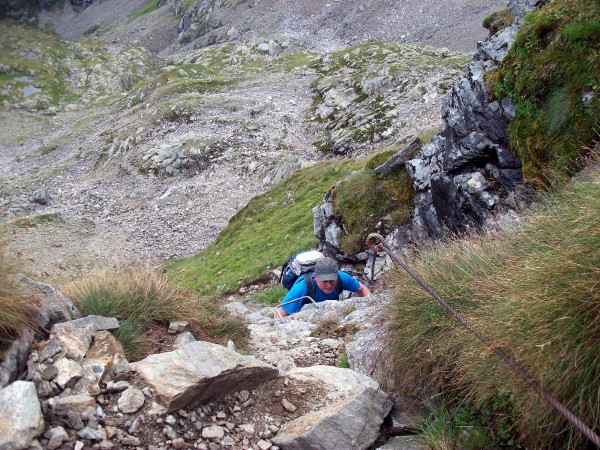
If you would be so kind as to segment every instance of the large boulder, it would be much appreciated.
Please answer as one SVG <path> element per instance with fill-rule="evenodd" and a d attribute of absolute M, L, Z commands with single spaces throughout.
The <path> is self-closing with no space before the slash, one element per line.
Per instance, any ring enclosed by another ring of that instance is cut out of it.
<path fill-rule="evenodd" d="M 34 383 L 25 381 L 16 381 L 0 391 L 0 447 L 4 450 L 17 450 L 29 448 L 33 440 L 43 432 L 44 426 L 44 419 Z"/>
<path fill-rule="evenodd" d="M 201 341 L 186 344 L 172 352 L 151 355 L 140 361 L 128 365 L 127 370 L 137 372 L 154 390 L 157 396 L 171 412 L 186 406 L 192 407 L 216 399 L 221 398 L 240 390 L 250 390 L 264 382 L 277 377 L 278 373 L 277 369 L 253 357 L 241 355 L 223 346 Z"/>
<path fill-rule="evenodd" d="M 314 366 L 303 368 L 296 368 L 287 373 L 287 377 L 303 384 L 320 384 L 324 396 L 327 400 L 327 406 L 304 415 L 284 425 L 272 441 L 285 450 L 301 450 L 309 448 L 317 450 L 336 449 L 366 449 L 378 438 L 380 427 L 392 407 L 393 402 L 389 395 L 380 390 L 377 382 L 352 370 L 328 366 Z"/>

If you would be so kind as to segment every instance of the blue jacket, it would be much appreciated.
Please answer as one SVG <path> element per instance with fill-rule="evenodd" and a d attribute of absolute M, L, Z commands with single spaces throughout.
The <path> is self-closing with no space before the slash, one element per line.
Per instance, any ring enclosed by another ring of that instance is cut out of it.
<path fill-rule="evenodd" d="M 300 276 L 296 281 L 285 297 L 283 298 L 282 303 L 295 299 L 299 299 L 307 294 L 308 290 L 303 276 Z M 321 302 L 327 300 L 336 300 L 341 292 L 338 293 L 336 288 L 331 294 L 327 294 L 320 289 L 318 287 L 314 278 L 314 273 L 311 272 L 310 276 L 314 287 L 314 298 L 315 302 Z M 351 276 L 344 272 L 338 270 L 338 276 L 340 279 L 345 290 L 353 292 L 357 292 L 360 287 L 360 283 Z M 303 304 L 302 300 L 297 301 L 281 307 L 289 314 L 291 314 L 301 310 Z"/>

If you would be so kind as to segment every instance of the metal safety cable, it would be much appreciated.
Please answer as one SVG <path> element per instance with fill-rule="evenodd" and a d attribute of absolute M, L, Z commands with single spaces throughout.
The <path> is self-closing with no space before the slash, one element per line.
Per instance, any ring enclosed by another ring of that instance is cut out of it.
<path fill-rule="evenodd" d="M 385 251 L 395 263 L 401 267 L 427 291 L 453 316 L 466 328 L 470 331 L 491 350 L 498 356 L 514 371 L 522 377 L 531 388 L 547 402 L 558 411 L 588 438 L 592 442 L 600 449 L 600 436 L 596 433 L 584 422 L 552 395 L 545 391 L 531 375 L 515 361 L 502 351 L 496 347 L 480 332 L 442 298 L 426 283 L 399 257 L 395 254 L 385 245 L 383 237 L 376 233 L 370 233 L 367 238 L 367 244 L 369 248 L 375 252 Z"/>

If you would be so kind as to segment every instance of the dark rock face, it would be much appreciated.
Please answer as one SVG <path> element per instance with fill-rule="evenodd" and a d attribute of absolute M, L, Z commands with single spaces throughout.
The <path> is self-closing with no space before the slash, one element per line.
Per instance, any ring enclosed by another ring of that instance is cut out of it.
<path fill-rule="evenodd" d="M 69 3 L 73 6 L 75 10 L 82 10 L 84 9 L 93 3 L 94 3 L 94 0 L 69 0 Z"/>
<path fill-rule="evenodd" d="M 0 2 L 0 19 L 6 18 L 17 21 L 21 21 L 34 20 L 38 10 L 45 8 L 49 8 L 57 3 L 57 0 L 5 0 Z M 69 3 L 73 6 L 75 10 L 80 11 L 92 4 L 96 0 L 69 0 Z"/>
<path fill-rule="evenodd" d="M 516 19 L 512 25 L 479 43 L 477 55 L 445 99 L 442 111 L 443 126 L 441 131 L 414 159 L 407 161 L 406 166 L 417 192 L 412 227 L 413 239 L 417 241 L 440 238 L 449 234 L 459 234 L 471 229 L 488 229 L 496 223 L 499 217 L 510 213 L 514 207 L 510 200 L 522 180 L 520 159 L 511 152 L 507 138 L 507 122 L 514 114 L 514 106 L 508 98 L 501 101 L 490 99 L 485 87 L 484 74 L 502 61 L 513 42 L 524 14 L 540 4 L 529 0 L 515 0 L 508 4 Z"/>
<path fill-rule="evenodd" d="M 202 0 L 193 5 L 186 11 L 183 10 L 182 1 L 175 1 L 173 8 L 176 15 L 182 15 L 178 26 L 179 32 L 179 36 L 178 40 L 181 45 L 185 45 L 202 36 L 213 28 L 209 23 L 208 18 L 215 6 L 215 0 Z"/>

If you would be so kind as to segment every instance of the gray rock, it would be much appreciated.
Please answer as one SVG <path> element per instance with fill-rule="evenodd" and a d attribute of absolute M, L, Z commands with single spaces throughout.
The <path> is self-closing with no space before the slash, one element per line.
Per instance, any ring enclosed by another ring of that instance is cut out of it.
<path fill-rule="evenodd" d="M 8 450 L 14 450 L 27 449 L 31 444 L 33 440 L 42 434 L 44 427 L 44 420 L 34 383 L 25 381 L 15 381 L 15 382 L 0 390 L 0 428 L 2 432 L 0 434 L 0 448 Z"/>
<path fill-rule="evenodd" d="M 171 334 L 176 334 L 182 332 L 189 323 L 185 321 L 170 321 L 168 329 L 168 333 Z"/>
<path fill-rule="evenodd" d="M 55 403 L 53 409 L 56 415 L 63 417 L 68 417 L 70 413 L 75 413 L 79 415 L 86 413 L 89 415 L 93 415 L 96 408 L 96 402 L 94 398 L 88 395 L 82 394 L 78 394 L 76 395 L 70 395 L 58 398 Z"/>
<path fill-rule="evenodd" d="M 145 397 L 143 393 L 140 389 L 134 387 L 130 387 L 121 394 L 118 401 L 118 407 L 121 412 L 126 413 L 134 413 L 138 411 L 143 405 L 145 401 Z"/>
<path fill-rule="evenodd" d="M 36 191 L 35 191 L 32 198 L 32 202 L 42 205 L 44 205 L 48 204 L 51 199 L 51 197 L 47 189 L 46 188 L 42 188 Z"/>
<path fill-rule="evenodd" d="M 17 379 L 18 374 L 22 373 L 26 366 L 29 350 L 34 338 L 33 333 L 24 329 L 20 337 L 12 342 L 8 348 L 9 349 L 4 350 L 0 358 L 0 389 L 6 386 Z"/>
<path fill-rule="evenodd" d="M 118 319 L 105 317 L 96 315 L 91 315 L 78 319 L 72 320 L 64 324 L 65 327 L 84 328 L 90 325 L 94 326 L 97 331 L 101 331 L 114 330 L 118 329 L 120 326 Z"/>
<path fill-rule="evenodd" d="M 21 275 L 18 276 L 19 281 L 28 286 L 35 289 L 35 293 L 36 297 L 40 298 L 42 303 L 42 317 L 43 315 L 42 325 L 50 329 L 54 324 L 80 318 L 80 313 L 72 301 L 58 289 L 51 285 L 41 283 Z"/>
<path fill-rule="evenodd" d="M 83 370 L 82 365 L 70 359 L 66 358 L 63 358 L 54 364 L 57 370 L 57 375 L 54 381 L 57 385 L 64 389 L 64 388 L 72 386 L 78 380 L 83 376 Z"/>
<path fill-rule="evenodd" d="M 171 412 L 187 405 L 193 407 L 211 400 L 223 397 L 241 389 L 252 389 L 262 383 L 276 377 L 278 373 L 277 369 L 253 357 L 241 355 L 222 346 L 206 342 L 199 341 L 187 344 L 172 352 L 151 355 L 141 361 L 129 364 L 127 369 L 137 372 L 154 390 L 157 396 Z"/>
<path fill-rule="evenodd" d="M 174 348 L 179 348 L 191 342 L 195 342 L 196 340 L 192 333 L 188 331 L 183 331 L 182 333 L 178 334 L 175 340 L 174 344 Z"/>
<path fill-rule="evenodd" d="M 386 443 L 378 448 L 380 450 L 424 450 L 429 448 L 419 437 L 415 436 L 394 436 L 389 439 Z"/>
<path fill-rule="evenodd" d="M 104 439 L 102 434 L 99 430 L 93 429 L 88 426 L 87 426 L 77 431 L 77 436 L 83 439 L 91 441 Z"/>
<path fill-rule="evenodd" d="M 205 439 L 221 439 L 224 437 L 225 433 L 223 427 L 216 425 L 212 425 L 202 429 L 202 437 Z"/>
<path fill-rule="evenodd" d="M 367 448 L 375 441 L 379 434 L 379 428 L 393 405 L 390 396 L 379 390 L 378 383 L 349 369 L 344 369 L 328 366 L 313 366 L 293 369 L 285 375 L 304 384 L 309 383 L 322 384 L 329 405 L 316 411 L 311 412 L 283 425 L 273 441 L 278 446 L 288 449 L 304 449 L 309 448 L 320 449 Z"/>
<path fill-rule="evenodd" d="M 49 440 L 46 446 L 49 450 L 53 450 L 61 446 L 63 442 L 68 440 L 69 436 L 65 430 L 62 426 L 58 426 L 50 429 L 44 435 L 45 438 Z"/>
<path fill-rule="evenodd" d="M 393 436 L 396 435 L 404 435 L 413 433 L 417 431 L 417 426 L 418 422 L 426 412 L 422 404 L 418 399 L 410 397 L 400 397 L 394 399 L 394 405 L 388 417 L 391 421 L 391 425 L 388 430 L 388 433 Z"/>
<path fill-rule="evenodd" d="M 80 327 L 78 326 L 71 325 L 72 322 L 64 322 L 53 326 L 51 331 L 56 337 L 66 352 L 67 357 L 77 361 L 82 362 L 84 357 L 90 346 L 93 337 L 97 330 L 97 325 L 93 323 Z"/>

